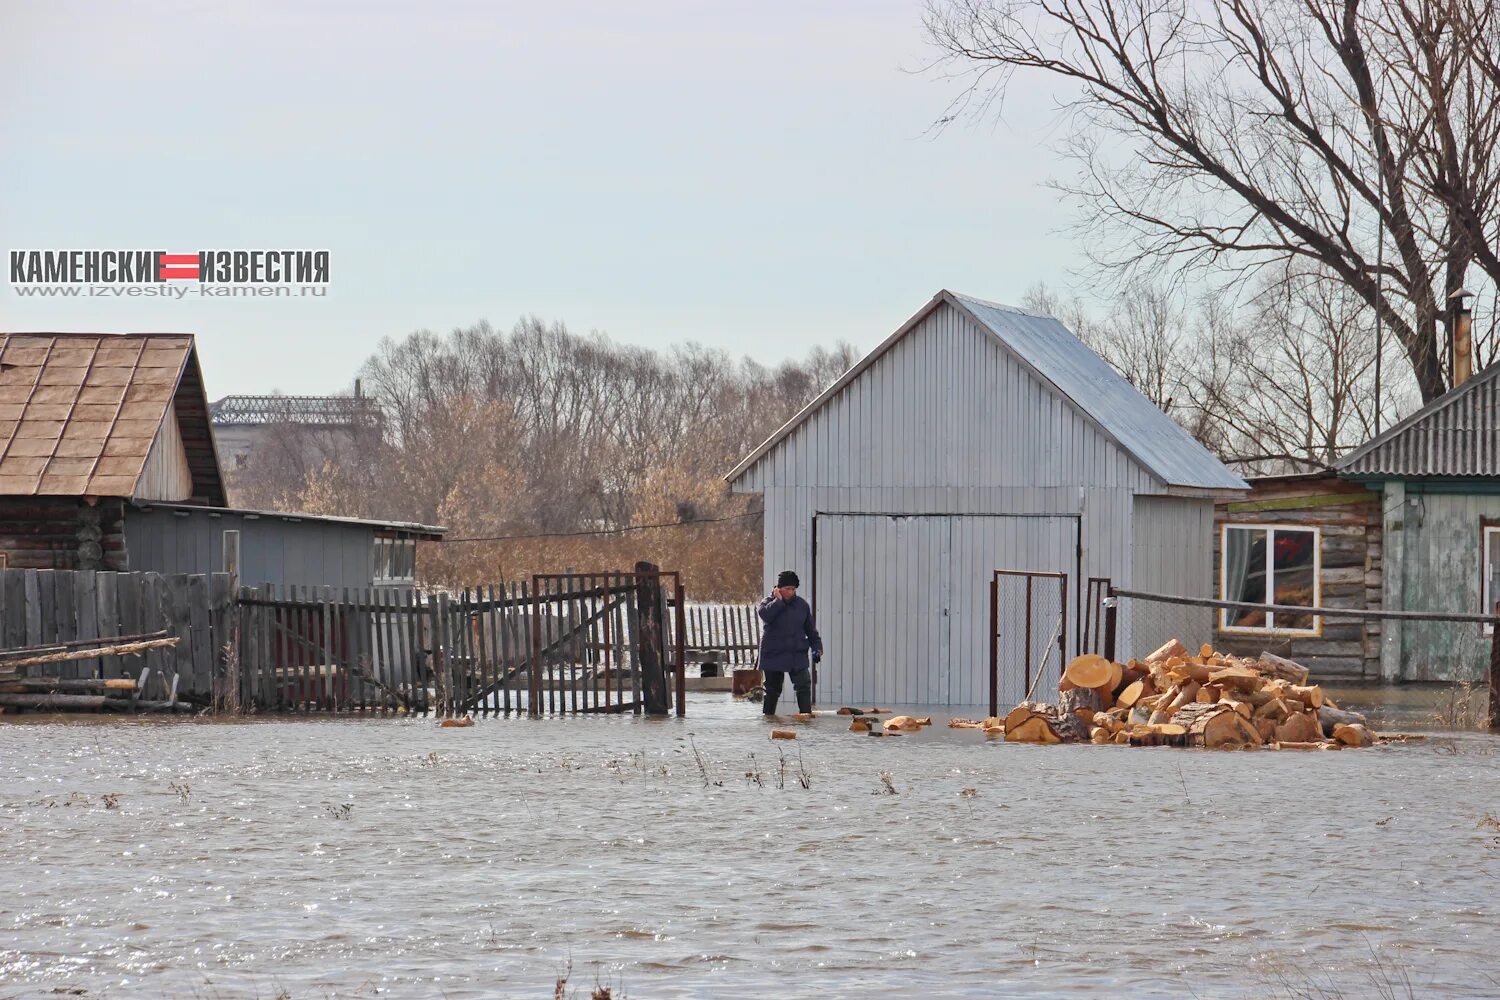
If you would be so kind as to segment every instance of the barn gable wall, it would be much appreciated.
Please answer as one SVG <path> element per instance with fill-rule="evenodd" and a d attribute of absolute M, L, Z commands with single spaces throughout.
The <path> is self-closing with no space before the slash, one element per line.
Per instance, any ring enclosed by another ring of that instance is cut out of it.
<path fill-rule="evenodd" d="M 748 492 L 787 486 L 834 488 L 1007 488 L 1116 487 L 1135 493 L 1164 493 L 1162 485 L 1120 448 L 1088 418 L 965 314 L 946 302 L 935 309 L 866 370 L 764 456 L 737 481 L 736 490 Z"/>

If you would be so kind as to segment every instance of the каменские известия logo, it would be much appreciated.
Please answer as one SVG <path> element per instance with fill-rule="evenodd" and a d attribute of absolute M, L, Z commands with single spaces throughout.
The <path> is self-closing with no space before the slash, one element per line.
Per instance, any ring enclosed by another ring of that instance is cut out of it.
<path fill-rule="evenodd" d="M 9 273 L 11 286 L 21 295 L 111 296 L 222 297 L 273 297 L 322 296 L 329 282 L 329 252 L 325 250 L 281 250 L 209 250 L 194 252 L 174 252 L 154 250 L 10 250 Z"/>

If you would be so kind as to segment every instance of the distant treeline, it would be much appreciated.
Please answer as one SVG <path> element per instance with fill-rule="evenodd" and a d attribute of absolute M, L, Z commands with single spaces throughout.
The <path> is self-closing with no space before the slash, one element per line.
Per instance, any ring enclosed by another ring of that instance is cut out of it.
<path fill-rule="evenodd" d="M 759 497 L 730 494 L 722 475 L 857 360 L 852 347 L 814 348 L 805 359 L 770 368 L 692 343 L 659 352 L 571 332 L 563 325 L 526 317 L 507 333 L 484 323 L 439 335 L 426 330 L 381 342 L 359 373 L 384 415 L 383 423 L 349 432 L 294 426 L 273 427 L 230 478 L 236 504 L 442 524 L 454 539 L 551 533 L 560 537 L 424 545 L 418 571 L 429 582 L 456 586 L 524 577 L 536 572 L 625 568 L 640 558 L 683 572 L 693 597 L 744 600 L 759 591 L 761 573 Z M 615 534 L 593 534 L 632 526 L 697 521 L 704 523 Z"/>

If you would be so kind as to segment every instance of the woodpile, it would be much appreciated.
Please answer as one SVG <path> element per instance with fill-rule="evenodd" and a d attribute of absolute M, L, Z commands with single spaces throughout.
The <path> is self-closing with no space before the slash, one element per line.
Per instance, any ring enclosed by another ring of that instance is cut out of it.
<path fill-rule="evenodd" d="M 196 710 L 196 706 L 178 699 L 176 675 L 160 684 L 165 698 L 143 698 L 151 674 L 150 668 L 142 668 L 136 677 L 56 677 L 60 665 L 105 657 L 138 656 L 155 649 L 171 649 L 180 640 L 164 631 L 150 634 L 98 638 L 0 650 L 0 712 L 23 710 L 56 712 L 73 711 L 175 712 Z"/>
<path fill-rule="evenodd" d="M 1175 639 L 1141 659 L 1117 664 L 1090 653 L 1076 658 L 1065 669 L 1055 705 L 1029 701 L 1017 705 L 1002 721 L 1006 741 L 1036 743 L 1080 743 L 1217 748 L 1332 749 L 1367 747 L 1379 741 L 1360 714 L 1338 708 L 1319 686 L 1309 683 L 1309 671 L 1298 663 L 1266 653 L 1252 659 L 1218 652 L 1206 644 L 1193 653 Z M 972 728 L 967 720 L 954 728 Z"/>

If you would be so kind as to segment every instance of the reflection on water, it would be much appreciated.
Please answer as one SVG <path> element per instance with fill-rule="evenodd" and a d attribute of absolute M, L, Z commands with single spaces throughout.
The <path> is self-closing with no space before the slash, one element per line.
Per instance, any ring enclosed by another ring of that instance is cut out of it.
<path fill-rule="evenodd" d="M 610 981 L 631 997 L 896 995 L 1262 997 L 1315 985 L 1312 995 L 1379 996 L 1373 984 L 1399 970 L 1423 997 L 1500 995 L 1500 841 L 1478 821 L 1500 811 L 1500 758 L 1490 737 L 1336 753 L 1215 753 L 1094 747 L 1023 748 L 940 728 L 886 740 L 848 734 L 840 718 L 819 719 L 794 743 L 772 744 L 754 708 L 705 694 L 691 703 L 689 719 L 482 720 L 473 729 L 439 730 L 432 720 L 287 721 L 223 724 L 118 720 L 8 723 L 0 731 L 0 998 L 79 988 L 94 996 L 237 996 L 550 997 L 555 975 L 571 961 L 573 987 Z M 1371 705 L 1378 695 L 1341 691 L 1345 706 Z M 1422 706 L 1385 706 L 1385 712 L 1421 719 Z M 812 788 L 797 784 L 799 754 Z"/>

